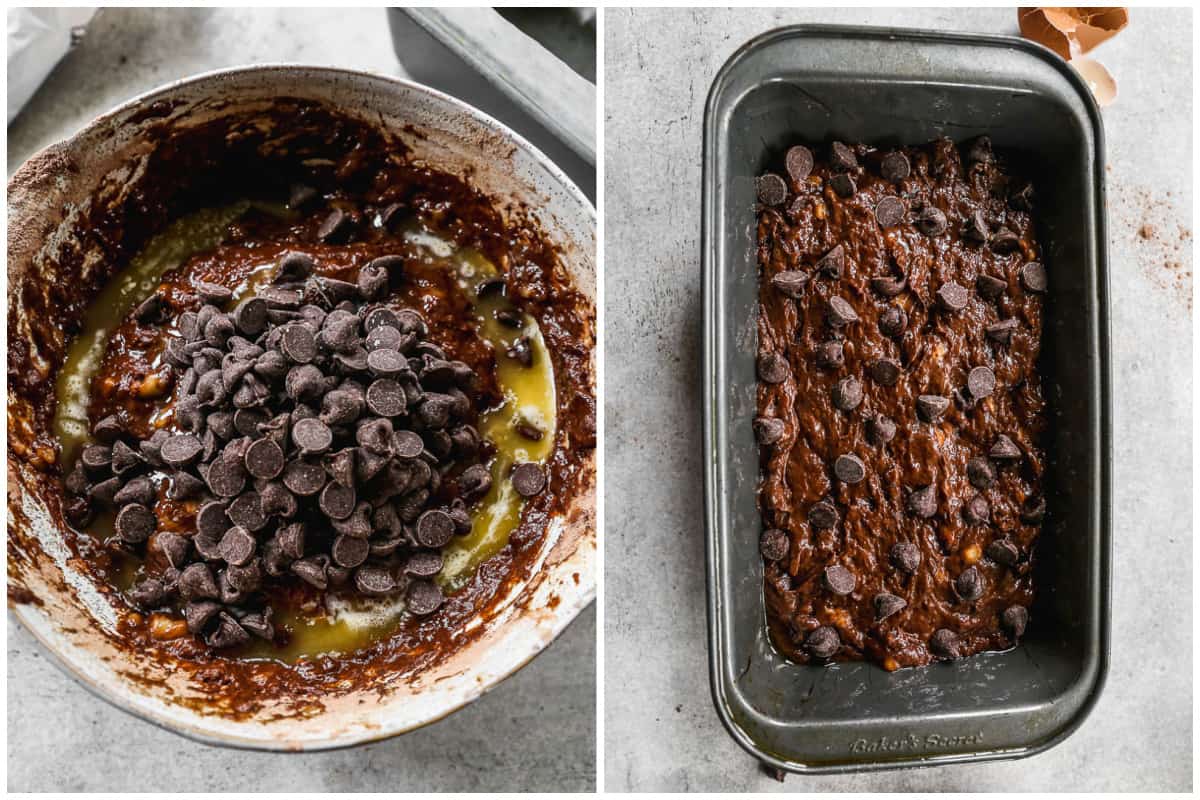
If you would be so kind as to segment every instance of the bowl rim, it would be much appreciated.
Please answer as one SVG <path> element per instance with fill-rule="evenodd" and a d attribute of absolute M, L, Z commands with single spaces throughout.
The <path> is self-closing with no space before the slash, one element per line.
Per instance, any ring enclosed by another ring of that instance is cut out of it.
<path fill-rule="evenodd" d="M 382 741 L 431 725 L 471 704 L 518 672 L 549 647 L 596 597 L 595 566 L 584 571 L 590 574 L 569 602 L 559 603 L 547 637 L 541 637 L 526 655 L 493 676 L 488 682 L 458 696 L 452 702 L 421 719 L 389 728 L 386 723 L 371 731 L 359 729 L 327 739 L 300 742 L 267 738 L 241 738 L 232 734 L 193 727 L 194 719 L 204 719 L 203 714 L 176 719 L 131 701 L 130 697 L 92 678 L 43 629 L 42 617 L 37 617 L 29 604 L 9 602 L 12 615 L 51 658 L 47 660 L 94 696 L 125 713 L 190 740 L 204 744 L 242 750 L 276 752 L 320 752 L 338 750 Z M 570 177 L 529 140 L 497 119 L 458 98 L 412 80 L 368 70 L 290 62 L 269 62 L 261 64 L 237 65 L 209 70 L 164 83 L 138 94 L 101 113 L 63 139 L 48 143 L 31 154 L 7 180 L 10 193 L 27 166 L 51 152 L 69 152 L 77 149 L 83 139 L 124 114 L 188 88 L 229 77 L 287 73 L 346 78 L 384 84 L 422 94 L 449 107 L 451 111 L 478 122 L 527 153 L 565 192 L 567 197 L 585 213 L 583 231 L 589 231 L 596 243 L 597 210 Z M 599 541 L 595 523 L 578 543 L 579 549 Z M 598 495 L 598 481 L 594 481 L 593 493 Z"/>

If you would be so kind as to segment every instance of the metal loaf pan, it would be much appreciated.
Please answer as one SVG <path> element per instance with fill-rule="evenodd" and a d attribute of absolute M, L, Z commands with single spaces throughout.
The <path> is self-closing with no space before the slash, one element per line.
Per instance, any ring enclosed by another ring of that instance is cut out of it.
<path fill-rule="evenodd" d="M 710 670 L 715 707 L 740 746 L 771 766 L 795 772 L 821 773 L 1031 756 L 1062 740 L 1081 723 L 1100 693 L 1108 665 L 1111 479 L 1109 344 L 1102 125 L 1085 84 L 1051 51 L 1017 38 L 853 27 L 803 26 L 777 29 L 748 42 L 722 67 L 709 92 L 704 127 L 703 227 L 705 472 Z M 1028 635 L 1014 650 L 890 673 L 866 662 L 806 667 L 788 661 L 773 648 L 766 631 L 756 498 L 759 464 L 754 440 L 757 285 L 754 179 L 796 142 L 861 141 L 883 145 L 923 143 L 943 134 L 959 142 L 987 132 L 998 151 L 1036 181 L 1040 243 L 1050 277 L 1041 367 L 1049 403 L 1047 521 L 1039 543 L 1038 594 Z"/>

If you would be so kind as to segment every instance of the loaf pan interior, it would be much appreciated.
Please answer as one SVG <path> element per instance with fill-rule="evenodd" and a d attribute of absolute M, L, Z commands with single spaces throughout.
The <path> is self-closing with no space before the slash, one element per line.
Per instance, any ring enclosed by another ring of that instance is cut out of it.
<path fill-rule="evenodd" d="M 705 354 L 710 650 L 714 698 L 725 723 L 739 743 L 770 764 L 795 771 L 830 771 L 1020 756 L 1040 750 L 1067 735 L 1081 720 L 1099 692 L 1107 662 L 1109 528 L 1108 358 L 1101 129 L 1094 105 L 1064 63 L 1033 45 L 1013 39 L 860 29 L 799 27 L 774 31 L 745 46 L 720 72 L 710 93 L 705 126 Z M 1048 516 L 1038 547 L 1037 599 L 1027 637 L 1014 650 L 890 673 L 864 662 L 801 667 L 774 650 L 766 631 L 756 494 L 759 462 L 754 438 L 757 283 L 754 176 L 779 167 L 783 152 L 794 143 L 819 146 L 833 139 L 881 145 L 919 144 L 944 135 L 959 142 L 986 133 L 1014 170 L 1034 178 L 1043 257 L 1050 277 L 1041 363 L 1052 424 L 1046 438 Z"/>

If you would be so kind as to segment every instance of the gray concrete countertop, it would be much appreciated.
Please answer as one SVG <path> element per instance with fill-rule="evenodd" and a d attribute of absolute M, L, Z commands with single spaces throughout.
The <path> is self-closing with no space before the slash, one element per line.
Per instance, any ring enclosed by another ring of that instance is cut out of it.
<path fill-rule="evenodd" d="M 1133 9 L 1131 26 L 1094 53 L 1115 75 L 1120 97 L 1103 114 L 1107 133 L 1114 387 L 1114 519 L 1113 652 L 1108 684 L 1098 705 L 1078 733 L 1044 754 L 1019 761 L 869 774 L 772 780 L 726 734 L 713 709 L 708 683 L 705 608 L 700 395 L 700 168 L 703 107 L 713 76 L 733 51 L 754 35 L 785 23 L 818 22 L 1017 33 L 1014 9 L 904 10 L 847 9 L 607 11 L 605 24 L 606 474 L 605 786 L 608 790 L 973 791 L 1190 790 L 1192 777 L 1191 322 L 1192 18 L 1189 10 Z"/>
<path fill-rule="evenodd" d="M 386 742 L 338 752 L 295 755 L 236 751 L 197 744 L 131 717 L 98 700 L 51 665 L 35 639 L 8 617 L 8 790 L 13 791 L 201 792 L 518 791 L 589 791 L 595 786 L 595 611 L 591 607 L 537 660 L 473 705 L 429 727 Z M 96 115 L 133 96 L 174 79 L 225 66 L 280 61 L 338 65 L 400 75 L 383 9 L 105 9 L 94 21 L 84 41 L 68 55 L 8 129 L 8 174 L 38 149 L 71 134 Z"/>

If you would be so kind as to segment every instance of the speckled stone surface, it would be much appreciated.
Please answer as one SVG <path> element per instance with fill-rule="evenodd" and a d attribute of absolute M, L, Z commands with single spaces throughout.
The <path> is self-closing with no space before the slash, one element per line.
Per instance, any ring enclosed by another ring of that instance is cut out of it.
<path fill-rule="evenodd" d="M 782 785 L 764 774 L 724 731 L 711 704 L 707 670 L 702 489 L 700 222 L 701 134 L 704 102 L 714 74 L 735 49 L 755 35 L 785 23 L 818 22 L 1017 33 L 1014 9 L 930 10 L 851 9 L 607 11 L 605 30 L 606 457 L 605 786 L 610 791 L 922 791 L 1189 790 L 1192 784 L 1191 307 L 1192 19 L 1189 11 L 1134 10 L 1130 27 L 1094 53 L 1115 75 L 1120 97 L 1103 113 L 1107 136 L 1114 402 L 1114 519 L 1113 652 L 1108 684 L 1097 707 L 1081 729 L 1057 748 L 1022 761 L 828 777 L 789 777 Z"/>
<path fill-rule="evenodd" d="M 47 655 L 25 630 L 8 617 L 8 787 L 9 791 L 208 792 L 590 791 L 595 785 L 595 610 L 589 607 L 538 659 L 473 705 L 429 727 L 379 744 L 323 754 L 268 754 L 229 750 L 197 744 L 142 722 L 96 699 L 49 663 Z M 83 42 L 62 62 L 8 130 L 8 174 L 37 149 L 68 136 L 98 114 L 135 95 L 172 80 L 219 67 L 281 61 L 339 65 L 401 75 L 383 9 L 130 9 L 101 11 Z"/>

